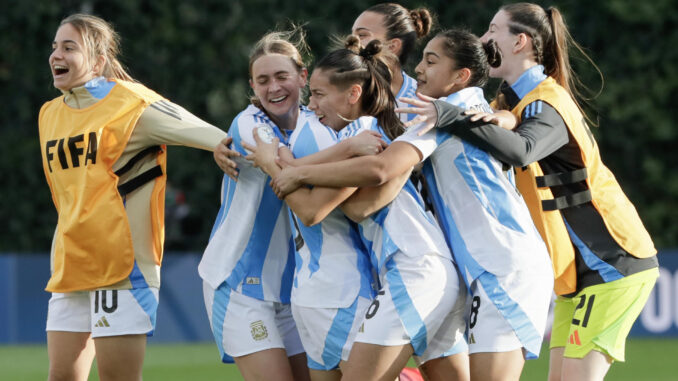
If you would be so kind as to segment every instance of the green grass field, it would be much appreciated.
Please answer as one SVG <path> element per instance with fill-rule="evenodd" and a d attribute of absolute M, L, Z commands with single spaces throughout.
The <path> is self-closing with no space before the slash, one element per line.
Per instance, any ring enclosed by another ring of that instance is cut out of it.
<path fill-rule="evenodd" d="M 213 380 L 242 380 L 235 365 L 219 364 L 216 347 L 211 343 L 194 344 L 149 345 L 144 367 L 144 381 L 155 381 L 188 380 L 192 381 Z M 627 362 L 614 364 L 605 380 L 617 381 L 678 381 L 678 340 L 648 339 L 634 339 L 628 341 L 626 354 Z M 32 346 L 0 346 L 0 381 L 29 381 L 46 379 L 48 366 L 46 348 L 43 344 Z M 548 365 L 547 351 L 542 351 L 542 358 L 527 362 L 522 379 L 523 381 L 546 380 Z M 94 366 L 89 380 L 98 380 Z"/>

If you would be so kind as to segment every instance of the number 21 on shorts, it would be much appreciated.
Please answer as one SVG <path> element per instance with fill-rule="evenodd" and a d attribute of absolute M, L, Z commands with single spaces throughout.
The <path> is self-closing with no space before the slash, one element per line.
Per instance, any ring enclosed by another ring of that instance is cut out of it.
<path fill-rule="evenodd" d="M 588 299 L 586 294 L 580 295 L 580 300 L 579 304 L 575 308 L 573 314 L 572 324 L 583 327 L 587 327 L 592 310 L 595 298 L 595 294 L 590 295 Z M 586 309 L 582 320 L 573 317 L 577 315 L 577 311 L 585 307 Z"/>

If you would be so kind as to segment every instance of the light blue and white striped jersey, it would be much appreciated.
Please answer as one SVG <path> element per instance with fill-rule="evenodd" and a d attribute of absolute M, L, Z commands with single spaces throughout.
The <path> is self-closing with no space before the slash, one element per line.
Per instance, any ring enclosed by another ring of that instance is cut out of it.
<path fill-rule="evenodd" d="M 405 71 L 402 71 L 403 83 L 399 91 L 395 96 L 397 107 L 411 107 L 409 104 L 399 101 L 400 97 L 416 98 L 417 85 L 417 81 L 413 78 L 406 74 Z M 402 122 L 404 123 L 416 117 L 416 114 L 401 113 L 399 116 Z"/>
<path fill-rule="evenodd" d="M 239 170 L 238 182 L 234 181 L 227 176 L 223 179 L 221 195 L 221 206 L 214 225 L 209 242 L 199 265 L 199 275 L 215 289 L 224 281 L 233 289 L 245 295 L 261 300 L 289 303 L 294 269 L 295 243 L 294 236 L 295 232 L 288 207 L 278 198 L 269 186 L 270 177 L 244 158 L 236 158 Z M 276 125 L 257 107 L 250 105 L 234 119 L 229 130 L 229 135 L 233 137 L 232 149 L 246 156 L 242 141 L 254 146 L 253 129 L 258 126 L 269 125 L 285 145 L 286 140 Z"/>
<path fill-rule="evenodd" d="M 440 129 L 434 129 L 421 136 L 417 136 L 419 127 L 415 126 L 396 140 L 410 143 L 420 151 L 425 161 L 423 169 L 435 211 L 460 270 L 468 284 L 485 271 L 501 276 L 522 267 L 530 266 L 530 257 L 547 255 L 546 248 L 533 223 L 530 214 L 522 197 L 503 172 L 503 164 L 484 151 Z M 444 98 L 447 102 L 464 108 L 492 112 L 483 95 L 482 89 L 475 87 L 463 89 Z"/>
<path fill-rule="evenodd" d="M 348 219 L 340 209 L 336 208 L 321 222 L 309 228 L 298 220 L 298 226 L 304 241 L 304 247 L 297 253 L 294 283 L 292 291 L 292 302 L 300 306 L 314 308 L 345 308 L 351 306 L 358 295 L 371 299 L 374 295 L 372 288 L 372 270 L 367 252 L 360 238 L 357 225 Z M 295 157 L 299 158 L 312 154 L 336 144 L 339 140 L 338 134 L 332 129 L 320 123 L 313 112 L 307 111 L 300 113 L 296 128 L 290 137 L 290 147 Z"/>
<path fill-rule="evenodd" d="M 399 251 L 408 256 L 413 257 L 434 253 L 446 258 L 452 259 L 451 254 L 447 246 L 442 232 L 437 222 L 429 213 L 425 212 L 423 200 L 409 179 L 397 196 L 391 203 L 362 221 L 359 225 L 362 240 L 370 253 L 370 257 L 372 264 L 379 274 L 390 256 Z M 351 137 L 369 128 L 380 133 L 388 143 L 388 138 L 374 117 L 361 117 L 342 130 L 340 136 Z"/>

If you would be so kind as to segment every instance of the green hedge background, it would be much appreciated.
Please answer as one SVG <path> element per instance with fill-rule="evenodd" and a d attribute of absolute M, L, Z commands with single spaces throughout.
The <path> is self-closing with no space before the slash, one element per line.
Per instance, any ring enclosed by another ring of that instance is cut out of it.
<path fill-rule="evenodd" d="M 247 66 L 249 49 L 255 41 L 267 31 L 291 21 L 305 23 L 309 44 L 316 58 L 328 51 L 330 35 L 346 34 L 361 11 L 376 2 L 360 0 L 289 1 L 261 0 L 237 1 L 213 0 L 190 2 L 179 0 L 56 1 L 48 0 L 4 0 L 0 20 L 0 176 L 2 187 L 0 200 L 0 252 L 48 252 L 57 216 L 42 171 L 37 132 L 37 117 L 41 103 L 60 95 L 53 87 L 47 62 L 56 28 L 63 17 L 76 12 L 92 13 L 112 22 L 122 37 L 123 61 L 135 78 L 209 122 L 227 130 L 234 115 L 246 106 L 249 94 Z M 585 0 L 538 2 L 544 6 L 557 5 L 564 14 L 575 39 L 584 46 L 604 74 L 604 87 L 601 94 L 591 102 L 591 110 L 598 115 L 599 128 L 593 128 L 605 161 L 635 205 L 659 248 L 678 247 L 678 165 L 677 132 L 673 115 L 678 94 L 678 2 L 671 0 L 644 2 L 629 0 L 586 1 Z M 168 221 L 167 249 L 201 251 L 206 244 L 219 204 L 220 173 L 209 153 L 181 147 L 169 147 L 169 178 L 173 191 L 168 192 L 168 206 L 178 206 L 177 193 L 185 199 L 182 222 Z M 502 1 L 485 0 L 469 1 L 401 1 L 407 7 L 428 6 L 437 16 L 437 26 L 465 26 L 481 35 Z M 583 61 L 575 59 L 574 64 L 584 82 L 597 90 L 601 83 L 595 71 Z M 494 94 L 497 84 L 495 80 L 487 87 L 486 94 Z M 410 70 L 418 60 L 419 56 L 411 58 Z"/>

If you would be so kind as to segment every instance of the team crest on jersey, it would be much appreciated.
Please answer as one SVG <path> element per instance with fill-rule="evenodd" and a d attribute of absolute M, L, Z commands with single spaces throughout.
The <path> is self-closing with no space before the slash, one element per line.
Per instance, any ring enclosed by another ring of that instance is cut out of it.
<path fill-rule="evenodd" d="M 264 321 L 259 320 L 259 321 L 252 322 L 250 325 L 251 330 L 251 334 L 254 340 L 259 341 L 266 339 L 268 335 L 267 329 L 263 322 Z"/>
<path fill-rule="evenodd" d="M 267 144 L 271 143 L 275 137 L 275 133 L 271 127 L 269 125 L 265 124 L 258 124 L 255 126 L 258 137 L 261 141 Z"/>

